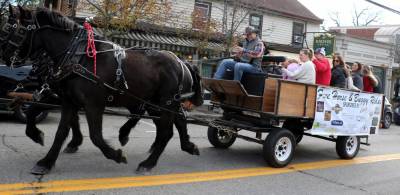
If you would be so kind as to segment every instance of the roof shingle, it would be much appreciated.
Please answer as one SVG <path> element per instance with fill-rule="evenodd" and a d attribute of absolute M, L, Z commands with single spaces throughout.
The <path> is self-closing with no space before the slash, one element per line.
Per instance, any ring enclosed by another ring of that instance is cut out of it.
<path fill-rule="evenodd" d="M 251 6 L 257 6 L 258 8 L 277 12 L 287 16 L 293 17 L 315 22 L 322 23 L 323 21 L 322 19 L 318 17 L 314 14 L 307 8 L 297 0 L 242 0 L 240 1 Z"/>

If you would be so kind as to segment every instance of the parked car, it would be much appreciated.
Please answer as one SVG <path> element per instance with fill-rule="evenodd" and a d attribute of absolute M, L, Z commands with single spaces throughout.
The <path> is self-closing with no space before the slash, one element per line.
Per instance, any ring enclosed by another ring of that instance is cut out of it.
<path fill-rule="evenodd" d="M 17 88 L 17 85 L 22 82 L 28 77 L 30 72 L 32 68 L 31 66 L 25 66 L 17 68 L 12 69 L 4 65 L 0 65 L 0 98 L 8 98 L 7 93 Z M 29 107 L 29 105 L 23 105 L 18 107 L 13 110 L 8 109 L 7 103 L 3 102 L 0 102 L 0 113 L 10 114 L 15 116 L 20 122 L 26 123 L 26 116 L 25 112 Z M 36 122 L 40 122 L 46 118 L 49 113 L 45 111 L 41 113 L 36 117 Z M 30 83 L 26 90 L 31 90 L 36 87 L 38 87 L 38 83 Z"/>
<path fill-rule="evenodd" d="M 390 128 L 391 124 L 392 124 L 393 112 L 391 103 L 390 103 L 386 97 L 385 96 L 384 112 L 382 120 L 382 128 L 386 129 Z"/>

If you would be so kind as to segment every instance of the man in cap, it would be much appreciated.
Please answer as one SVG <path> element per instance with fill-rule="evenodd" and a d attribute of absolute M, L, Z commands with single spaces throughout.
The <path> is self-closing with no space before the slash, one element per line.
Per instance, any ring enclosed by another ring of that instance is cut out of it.
<path fill-rule="evenodd" d="M 246 37 L 243 43 L 243 47 L 236 46 L 232 48 L 232 52 L 235 53 L 235 57 L 239 58 L 241 61 L 237 62 L 232 59 L 225 59 L 220 63 L 214 76 L 214 78 L 218 79 L 222 79 L 227 69 L 234 70 L 234 80 L 240 81 L 244 72 L 261 72 L 261 67 L 262 57 L 265 49 L 262 40 L 257 36 L 258 30 L 252 27 L 247 27 L 245 30 Z"/>
<path fill-rule="evenodd" d="M 330 85 L 331 75 L 331 67 L 329 61 L 325 56 L 326 55 L 325 48 L 317 48 L 314 52 L 315 59 L 313 61 L 314 65 L 315 63 L 316 77 L 316 84 L 329 86 Z"/>

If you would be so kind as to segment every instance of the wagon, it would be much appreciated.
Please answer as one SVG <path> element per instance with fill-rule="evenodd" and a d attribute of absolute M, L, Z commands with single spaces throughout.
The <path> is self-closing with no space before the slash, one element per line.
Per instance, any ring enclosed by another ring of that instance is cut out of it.
<path fill-rule="evenodd" d="M 207 90 L 212 92 L 211 104 L 221 108 L 223 112 L 221 116 L 210 121 L 208 125 L 208 140 L 215 148 L 228 148 L 239 138 L 263 145 L 263 156 L 268 165 L 275 167 L 283 167 L 289 164 L 293 158 L 296 146 L 305 135 L 330 141 L 336 142 L 336 152 L 341 159 L 352 159 L 357 155 L 361 144 L 368 145 L 368 135 L 377 133 L 382 112 L 384 96 L 380 94 L 361 93 L 334 88 L 308 84 L 272 78 L 267 74 L 255 74 L 244 75 L 241 82 L 230 80 L 222 80 L 207 78 L 203 78 L 203 85 Z M 255 133 L 254 137 L 244 135 L 242 131 L 249 131 Z M 364 113 L 360 110 L 365 109 Z"/>

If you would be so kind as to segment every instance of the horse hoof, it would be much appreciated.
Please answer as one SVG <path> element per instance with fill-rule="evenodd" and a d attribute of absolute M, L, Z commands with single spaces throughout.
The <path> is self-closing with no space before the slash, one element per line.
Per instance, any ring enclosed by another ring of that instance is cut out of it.
<path fill-rule="evenodd" d="M 67 146 L 64 150 L 63 152 L 66 153 L 70 154 L 75 153 L 77 152 L 79 148 L 77 147 L 71 147 Z"/>
<path fill-rule="evenodd" d="M 125 137 L 120 137 L 119 139 L 121 146 L 125 146 L 128 142 L 129 141 L 129 137 L 127 136 Z"/>
<path fill-rule="evenodd" d="M 127 158 L 123 151 L 120 149 L 117 150 L 119 158 L 117 161 L 117 163 L 122 163 L 127 164 L 128 162 L 127 163 Z"/>
<path fill-rule="evenodd" d="M 41 144 L 39 145 L 44 146 L 44 133 L 41 131 L 37 129 L 36 132 L 32 133 L 28 133 L 26 134 L 30 139 L 36 143 Z"/>
<path fill-rule="evenodd" d="M 198 147 L 195 145 L 193 149 L 193 151 L 192 155 L 196 155 L 199 156 L 200 154 Z"/>
<path fill-rule="evenodd" d="M 187 152 L 188 153 L 192 155 L 200 155 L 200 153 L 198 147 L 194 144 L 192 144 L 188 147 L 183 147 L 182 150 Z"/>
<path fill-rule="evenodd" d="M 37 165 L 36 165 L 31 169 L 30 173 L 34 175 L 44 175 L 49 173 L 51 169 L 43 166 Z"/>
<path fill-rule="evenodd" d="M 136 170 L 136 174 L 143 175 L 147 175 L 151 172 L 151 168 L 147 168 L 142 166 L 139 166 Z"/>

